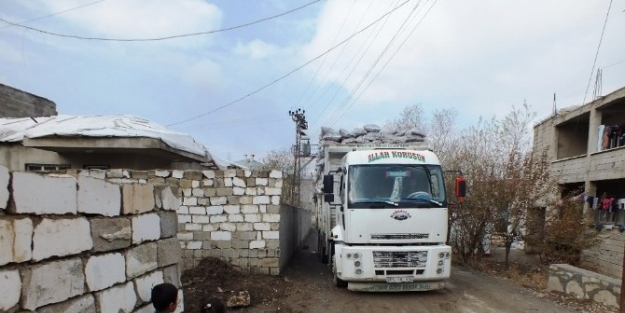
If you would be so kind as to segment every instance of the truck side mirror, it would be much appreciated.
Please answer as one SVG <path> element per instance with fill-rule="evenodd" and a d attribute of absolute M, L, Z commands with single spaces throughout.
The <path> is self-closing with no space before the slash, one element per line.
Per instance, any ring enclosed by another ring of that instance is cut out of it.
<path fill-rule="evenodd" d="M 455 178 L 455 195 L 459 202 L 461 203 L 466 195 L 466 180 L 461 176 Z"/>
<path fill-rule="evenodd" d="M 324 175 L 323 184 L 323 193 L 326 194 L 333 194 L 334 190 L 334 179 L 333 175 Z"/>
<path fill-rule="evenodd" d="M 328 203 L 332 203 L 334 200 L 334 194 L 328 193 L 330 194 L 324 194 L 324 202 Z"/>

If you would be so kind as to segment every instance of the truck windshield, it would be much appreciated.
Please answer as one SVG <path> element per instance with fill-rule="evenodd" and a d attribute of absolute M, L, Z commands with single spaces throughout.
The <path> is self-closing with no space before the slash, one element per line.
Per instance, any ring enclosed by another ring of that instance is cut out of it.
<path fill-rule="evenodd" d="M 429 208 L 446 206 L 445 188 L 443 178 L 443 173 L 441 167 L 437 165 L 354 165 L 349 167 L 349 176 L 347 189 L 348 195 L 348 204 L 350 208 L 359 208 L 410 207 Z"/>

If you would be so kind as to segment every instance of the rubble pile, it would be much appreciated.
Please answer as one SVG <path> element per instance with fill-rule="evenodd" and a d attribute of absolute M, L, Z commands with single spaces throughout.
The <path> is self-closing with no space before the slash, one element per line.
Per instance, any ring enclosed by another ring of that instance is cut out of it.
<path fill-rule="evenodd" d="M 324 151 L 325 147 L 335 145 L 362 144 L 399 144 L 425 142 L 425 134 L 420 130 L 415 128 L 407 131 L 386 131 L 376 124 L 369 124 L 362 127 L 356 128 L 351 131 L 343 129 L 338 130 L 327 127 L 322 127 L 319 140 L 319 152 L 317 155 L 316 172 L 317 176 L 316 178 L 319 192 L 324 169 L 325 155 Z"/>

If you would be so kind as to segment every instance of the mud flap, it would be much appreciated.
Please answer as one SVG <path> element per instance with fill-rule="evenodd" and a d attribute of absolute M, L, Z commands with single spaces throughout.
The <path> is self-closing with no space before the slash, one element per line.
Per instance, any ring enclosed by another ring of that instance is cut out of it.
<path fill-rule="evenodd" d="M 376 283 L 348 282 L 347 290 L 366 292 L 395 292 L 418 291 L 423 291 L 443 289 L 445 286 L 445 282 L 439 281 L 435 282 L 426 282 L 404 283 L 382 283 L 384 282 Z"/>

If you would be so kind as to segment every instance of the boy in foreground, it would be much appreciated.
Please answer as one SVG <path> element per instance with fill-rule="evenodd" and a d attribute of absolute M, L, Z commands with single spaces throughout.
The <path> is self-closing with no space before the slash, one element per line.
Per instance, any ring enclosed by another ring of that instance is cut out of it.
<path fill-rule="evenodd" d="M 176 310 L 178 303 L 178 290 L 173 284 L 167 283 L 162 283 L 154 286 L 151 292 L 151 300 L 153 305 L 155 309 L 155 313 L 172 313 Z"/>

